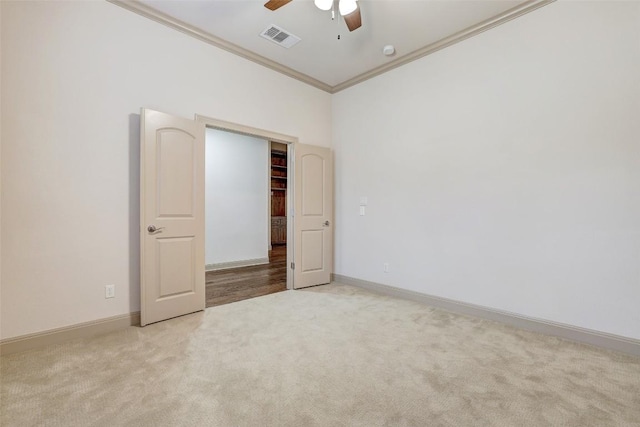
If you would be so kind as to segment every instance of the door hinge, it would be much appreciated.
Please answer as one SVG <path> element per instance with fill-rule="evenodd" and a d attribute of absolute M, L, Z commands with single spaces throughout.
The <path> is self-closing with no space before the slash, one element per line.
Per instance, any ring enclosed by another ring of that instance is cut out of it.
<path fill-rule="evenodd" d="M 291 264 L 291 269 L 294 270 L 295 270 L 295 264 L 293 261 Z"/>

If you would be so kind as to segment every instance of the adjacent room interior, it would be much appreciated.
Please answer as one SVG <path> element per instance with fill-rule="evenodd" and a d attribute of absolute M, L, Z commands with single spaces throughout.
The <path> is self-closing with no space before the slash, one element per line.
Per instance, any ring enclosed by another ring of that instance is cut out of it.
<path fill-rule="evenodd" d="M 287 240 L 286 214 L 287 192 L 287 145 L 255 137 L 207 127 L 205 139 L 205 236 L 206 306 L 210 307 L 287 290 L 286 258 Z"/>

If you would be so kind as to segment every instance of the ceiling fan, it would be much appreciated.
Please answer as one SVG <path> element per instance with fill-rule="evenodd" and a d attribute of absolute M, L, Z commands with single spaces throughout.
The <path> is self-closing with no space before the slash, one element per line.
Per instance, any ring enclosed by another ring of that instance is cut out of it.
<path fill-rule="evenodd" d="M 359 6 L 356 0 L 338 0 L 338 9 L 340 13 L 344 18 L 349 31 L 353 31 L 362 25 Z M 273 11 L 287 4 L 293 0 L 269 0 L 264 6 Z M 334 6 L 334 0 L 314 0 L 314 4 L 320 9 L 326 11 L 331 10 Z"/>

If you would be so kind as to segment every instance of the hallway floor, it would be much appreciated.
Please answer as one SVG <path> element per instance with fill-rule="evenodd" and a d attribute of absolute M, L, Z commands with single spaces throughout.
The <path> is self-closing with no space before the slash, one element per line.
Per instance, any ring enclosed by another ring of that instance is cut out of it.
<path fill-rule="evenodd" d="M 216 306 L 282 291 L 286 290 L 286 245 L 273 246 L 273 251 L 269 251 L 269 264 L 206 272 L 206 307 Z"/>

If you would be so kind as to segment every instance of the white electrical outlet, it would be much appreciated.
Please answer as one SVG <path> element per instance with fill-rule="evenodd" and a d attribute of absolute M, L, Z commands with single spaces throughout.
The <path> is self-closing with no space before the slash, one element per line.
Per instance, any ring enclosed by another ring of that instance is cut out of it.
<path fill-rule="evenodd" d="M 384 263 L 383 266 L 383 270 L 386 274 L 387 273 L 391 270 L 390 269 L 389 263 Z"/>
<path fill-rule="evenodd" d="M 105 288 L 105 297 L 106 299 L 115 297 L 115 285 L 111 284 L 112 285 L 106 285 Z"/>

